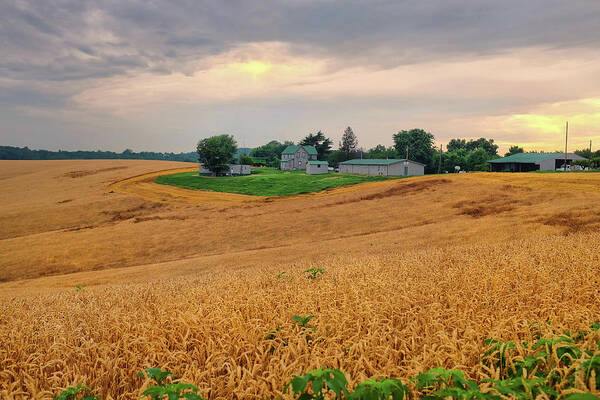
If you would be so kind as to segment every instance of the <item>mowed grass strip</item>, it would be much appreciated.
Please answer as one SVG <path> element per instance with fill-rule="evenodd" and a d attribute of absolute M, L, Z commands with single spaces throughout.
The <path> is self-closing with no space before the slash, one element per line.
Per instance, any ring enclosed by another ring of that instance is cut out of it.
<path fill-rule="evenodd" d="M 283 171 L 270 168 L 252 168 L 252 176 L 218 177 L 202 176 L 195 172 L 180 173 L 158 177 L 155 182 L 161 184 L 196 190 L 203 190 L 261 196 L 286 196 L 310 193 L 338 187 L 368 182 L 397 179 L 402 177 L 372 176 L 332 173 L 317 175 L 307 175 L 304 170 L 294 171 Z"/>

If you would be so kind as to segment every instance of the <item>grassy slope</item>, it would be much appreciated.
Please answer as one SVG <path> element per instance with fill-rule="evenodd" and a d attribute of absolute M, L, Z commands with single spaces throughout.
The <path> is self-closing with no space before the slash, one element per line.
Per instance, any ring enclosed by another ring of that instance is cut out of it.
<path fill-rule="evenodd" d="M 397 179 L 399 177 L 365 176 L 332 173 L 320 175 L 308 175 L 303 171 L 283 171 L 267 168 L 254 168 L 252 175 L 236 177 L 215 177 L 199 176 L 197 172 L 182 173 L 157 177 L 156 182 L 160 184 L 171 185 L 189 189 L 196 189 L 261 196 L 287 196 L 314 192 L 337 187 L 367 182 Z"/>

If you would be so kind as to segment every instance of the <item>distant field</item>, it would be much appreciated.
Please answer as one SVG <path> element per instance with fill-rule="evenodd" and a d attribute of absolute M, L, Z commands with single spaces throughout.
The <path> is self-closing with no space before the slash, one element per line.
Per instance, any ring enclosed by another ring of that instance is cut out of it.
<path fill-rule="evenodd" d="M 253 168 L 251 176 L 227 177 L 215 177 L 201 176 L 196 172 L 188 172 L 161 176 L 156 179 L 156 183 L 175 186 L 190 189 L 242 194 L 258 196 L 285 196 L 310 193 L 333 188 L 367 182 L 372 182 L 397 179 L 402 177 L 368 176 L 332 173 L 320 175 L 308 175 L 303 171 L 285 171 L 269 168 Z"/>

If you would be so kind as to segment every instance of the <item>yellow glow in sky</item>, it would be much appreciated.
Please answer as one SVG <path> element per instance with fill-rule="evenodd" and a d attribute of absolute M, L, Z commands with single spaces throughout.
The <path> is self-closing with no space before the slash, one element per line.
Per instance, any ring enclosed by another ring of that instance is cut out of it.
<path fill-rule="evenodd" d="M 255 76 L 261 75 L 269 71 L 273 67 L 271 63 L 259 61 L 255 60 L 256 61 L 251 61 L 243 63 L 240 63 L 237 65 L 239 69 L 243 71 L 251 74 Z"/>

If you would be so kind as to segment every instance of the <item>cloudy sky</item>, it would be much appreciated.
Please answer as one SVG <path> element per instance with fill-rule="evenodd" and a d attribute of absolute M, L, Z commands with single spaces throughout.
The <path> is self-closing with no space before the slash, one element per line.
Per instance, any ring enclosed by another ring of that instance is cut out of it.
<path fill-rule="evenodd" d="M 322 130 L 337 143 L 346 125 L 353 127 L 361 146 L 392 145 L 391 135 L 399 130 L 419 127 L 434 133 L 439 144 L 455 137 L 492 137 L 504 149 L 515 143 L 530 149 L 552 151 L 563 147 L 565 120 L 570 122 L 571 149 L 587 147 L 590 139 L 600 148 L 600 0 L 362 0 L 262 0 L 258 1 L 146 0 L 0 0 L 0 144 L 39 148 L 177 151 L 193 151 L 197 140 L 217 133 L 235 134 L 240 146 L 253 147 L 273 139 L 297 141 L 307 133 Z"/>

